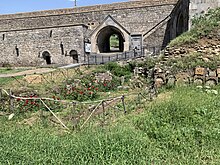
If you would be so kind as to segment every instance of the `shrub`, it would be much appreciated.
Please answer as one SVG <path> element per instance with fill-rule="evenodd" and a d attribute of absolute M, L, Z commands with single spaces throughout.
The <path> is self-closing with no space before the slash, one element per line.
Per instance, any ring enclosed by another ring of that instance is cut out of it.
<path fill-rule="evenodd" d="M 121 66 L 115 62 L 110 62 L 106 64 L 105 63 L 104 67 L 107 71 L 108 70 L 113 74 L 118 77 L 129 75 L 133 72 L 133 71 L 130 66 L 130 65 Z"/>
<path fill-rule="evenodd" d="M 80 101 L 93 100 L 99 97 L 99 93 L 97 92 L 105 92 L 113 90 L 116 90 L 118 85 L 120 85 L 120 82 L 114 75 L 111 81 L 104 80 L 103 82 L 96 80 L 95 76 L 93 75 L 87 75 L 82 78 L 80 83 L 76 85 L 73 80 L 66 82 L 68 83 L 64 85 L 61 91 L 62 97 L 65 97 L 63 98 L 68 99 Z"/>

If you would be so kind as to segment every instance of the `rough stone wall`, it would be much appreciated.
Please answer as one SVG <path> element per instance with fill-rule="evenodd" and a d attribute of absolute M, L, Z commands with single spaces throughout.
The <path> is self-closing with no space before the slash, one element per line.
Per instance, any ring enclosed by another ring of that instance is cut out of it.
<path fill-rule="evenodd" d="M 133 8 L 118 9 L 108 10 L 98 10 L 89 12 L 85 12 L 69 14 L 54 15 L 30 17 L 26 17 L 6 19 L 1 19 L 0 15 L 0 31 L 8 31 L 26 29 L 41 28 L 58 26 L 62 25 L 63 26 L 67 26 L 76 24 L 80 24 L 91 25 L 91 29 L 96 28 L 91 24 L 97 25 L 105 19 L 109 14 L 114 18 L 130 32 L 146 32 L 152 27 L 163 19 L 168 15 L 169 15 L 173 8 L 174 8 L 174 4 L 167 4 L 163 5 L 144 6 Z"/>
<path fill-rule="evenodd" d="M 1 57 L 0 64 L 30 65 L 34 66 L 46 64 L 45 60 L 43 59 L 42 54 L 44 51 L 48 51 L 51 56 L 51 62 L 54 63 L 64 64 L 73 63 L 73 59 L 69 56 L 65 56 L 65 54 L 68 55 L 71 50 L 77 50 L 82 56 L 83 54 L 83 40 L 84 38 L 83 33 L 84 27 L 79 25 L 79 26 L 66 27 L 54 28 L 38 29 L 30 30 L 5 32 L 0 32 L 0 43 Z M 62 41 L 64 54 L 62 54 L 61 47 L 61 43 Z M 83 55 L 79 61 L 83 61 Z"/>
<path fill-rule="evenodd" d="M 166 21 L 163 23 L 162 23 L 160 27 L 156 29 L 155 30 L 155 31 L 148 36 L 144 38 L 143 47 L 145 47 L 147 50 L 152 51 L 157 51 L 166 46 L 162 44 L 166 41 L 164 41 L 167 28 L 167 24 L 168 25 Z M 168 41 L 169 43 L 169 37 L 166 42 L 166 45 Z"/>
<path fill-rule="evenodd" d="M 176 15 L 183 10 L 185 10 L 186 5 L 176 7 L 177 1 L 185 3 L 185 0 L 144 0 L 142 1 L 135 1 L 122 3 L 118 3 L 106 5 L 101 5 L 68 9 L 53 10 L 27 13 L 23 13 L 7 15 L 0 15 L 0 54 L 1 58 L 0 63 L 8 63 L 24 65 L 40 65 L 46 62 L 42 57 L 43 51 L 48 51 L 51 55 L 52 64 L 53 63 L 65 64 L 74 62 L 72 58 L 68 56 L 62 55 L 60 43 L 63 43 L 64 52 L 68 54 L 70 50 L 77 50 L 80 55 L 79 63 L 84 61 L 84 39 L 89 38 L 92 31 L 99 26 L 102 21 L 109 15 L 115 19 L 119 24 L 131 34 L 138 34 L 143 35 L 154 29 L 154 31 L 144 38 L 144 46 L 150 45 L 153 46 L 165 46 L 170 40 L 176 36 L 176 32 L 172 32 L 174 36 L 171 36 L 171 29 L 176 26 Z M 166 20 L 170 16 L 171 21 Z M 17 52 L 19 49 L 19 55 L 17 58 Z M 50 35 L 52 30 L 52 38 Z M 159 24 L 159 26 L 154 26 Z"/>
<path fill-rule="evenodd" d="M 179 33 L 182 33 L 188 30 L 188 26 L 189 16 L 188 14 L 189 10 L 189 1 L 187 0 L 180 0 L 175 6 L 175 7 L 167 17 L 167 18 L 162 21 L 153 29 L 151 33 L 147 34 L 144 37 L 144 44 L 143 46 L 151 50 L 156 51 L 160 49 L 165 47 L 170 41 L 179 35 Z M 180 21 L 180 16 L 182 16 L 182 18 Z"/>

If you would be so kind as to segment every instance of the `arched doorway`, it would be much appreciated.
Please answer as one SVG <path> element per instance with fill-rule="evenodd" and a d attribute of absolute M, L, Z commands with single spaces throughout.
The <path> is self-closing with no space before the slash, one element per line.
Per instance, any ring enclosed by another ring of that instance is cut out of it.
<path fill-rule="evenodd" d="M 99 52 L 102 53 L 120 52 L 123 52 L 124 50 L 124 44 L 125 40 L 123 35 L 121 31 L 117 28 L 112 26 L 107 26 L 100 30 L 100 31 L 97 36 L 97 44 Z"/>
<path fill-rule="evenodd" d="M 176 31 L 176 37 L 180 35 L 184 32 L 186 31 L 185 23 L 184 16 L 182 13 L 180 13 L 177 18 Z"/>
<path fill-rule="evenodd" d="M 73 59 L 73 63 L 78 63 L 79 62 L 78 58 L 78 54 L 76 50 L 71 50 L 69 54 L 70 54 L 70 55 Z"/>
<path fill-rule="evenodd" d="M 47 64 L 51 64 L 51 57 L 49 52 L 48 51 L 44 51 L 42 54 L 43 58 L 46 62 Z"/>

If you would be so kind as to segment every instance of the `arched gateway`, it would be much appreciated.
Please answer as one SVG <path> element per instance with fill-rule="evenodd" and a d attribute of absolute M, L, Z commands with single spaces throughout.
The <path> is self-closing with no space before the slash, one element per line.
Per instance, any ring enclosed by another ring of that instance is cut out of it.
<path fill-rule="evenodd" d="M 91 33 L 91 48 L 93 53 L 102 53 L 121 52 L 128 51 L 129 49 L 129 41 L 130 33 L 113 18 L 111 16 L 107 16 L 103 22 Z M 114 44 L 112 43 L 113 41 L 117 43 Z M 115 40 L 112 40 L 112 38 L 115 38 Z"/>
<path fill-rule="evenodd" d="M 124 50 L 124 44 L 125 40 L 123 35 L 121 31 L 117 28 L 113 26 L 107 26 L 105 27 L 99 31 L 99 33 L 97 37 L 97 43 L 98 49 L 100 53 L 117 52 L 123 52 Z M 116 44 L 112 43 L 111 41 L 116 42 Z M 114 40 L 112 40 L 110 39 L 114 37 Z M 114 46 L 115 45 L 115 48 Z"/>

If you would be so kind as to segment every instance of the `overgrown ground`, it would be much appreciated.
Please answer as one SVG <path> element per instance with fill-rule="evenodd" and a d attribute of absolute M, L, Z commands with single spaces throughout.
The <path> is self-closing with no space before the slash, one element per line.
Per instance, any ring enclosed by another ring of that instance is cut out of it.
<path fill-rule="evenodd" d="M 168 92 L 164 91 L 163 98 L 168 94 L 167 98 L 160 101 L 161 97 L 151 103 L 142 105 L 144 110 L 140 112 L 136 109 L 126 115 L 122 115 L 118 119 L 107 126 L 103 127 L 89 127 L 79 132 L 63 133 L 58 133 L 54 127 L 47 126 L 40 121 L 32 127 L 18 124 L 18 119 L 8 121 L 6 117 L 0 117 L 0 145 L 1 150 L 0 154 L 1 160 L 1 164 L 121 164 L 215 164 L 220 164 L 220 145 L 219 141 L 220 135 L 219 131 L 220 127 L 219 123 L 220 117 L 220 113 L 219 102 L 220 96 L 209 93 L 202 89 L 198 89 L 194 87 L 178 87 Z M 128 106 L 134 104 L 132 102 Z"/>
<path fill-rule="evenodd" d="M 116 117 L 109 117 L 106 123 L 100 124 L 103 117 L 98 115 L 89 122 L 80 130 L 64 130 L 59 123 L 51 123 L 50 119 L 54 117 L 46 110 L 43 117 L 38 109 L 31 110 L 22 108 L 22 112 L 18 111 L 12 119 L 8 121 L 8 115 L 0 114 L 0 164 L 95 164 L 116 164 L 121 165 L 126 164 L 193 164 L 220 164 L 220 144 L 219 140 L 220 136 L 220 95 L 209 89 L 201 89 L 194 86 L 180 86 L 175 88 L 161 89 L 158 97 L 151 102 L 142 98 L 134 97 L 127 97 L 126 104 L 127 113 L 124 114 L 121 105 L 116 105 L 119 110 Z M 73 78 L 69 80 L 57 78 L 59 81 L 56 83 L 33 84 L 24 89 L 28 92 L 33 88 L 38 95 L 58 98 L 71 100 L 75 95 L 73 92 L 77 91 L 79 96 L 73 99 L 81 101 L 91 101 L 104 98 L 115 95 L 130 94 L 133 92 L 143 92 L 143 90 L 125 90 L 119 91 L 111 88 L 115 84 L 119 85 L 118 79 L 116 78 L 114 83 L 109 86 L 103 84 L 96 84 L 88 83 L 88 80 L 93 80 L 93 77 L 86 76 L 82 77 L 82 73 L 70 73 L 78 79 L 83 80 L 82 85 L 67 92 L 68 96 L 58 92 L 67 85 L 73 84 Z M 171 46 L 184 45 L 197 42 L 200 37 L 207 37 L 219 27 L 219 10 L 211 11 L 204 17 L 195 20 L 197 26 L 190 32 L 188 32 L 171 42 Z M 141 64 L 132 64 L 125 67 L 120 67 L 112 64 L 102 67 L 85 69 L 83 73 L 87 75 L 92 71 L 98 73 L 110 70 L 116 77 L 125 76 L 125 86 L 129 83 L 128 79 L 132 76 L 132 66 L 137 65 L 144 66 L 148 69 L 154 66 L 157 61 L 148 60 Z M 65 123 L 71 117 L 69 113 L 71 109 L 66 108 L 64 112 L 62 108 L 55 112 Z M 16 89 L 15 80 L 0 79 L 1 86 L 6 87 L 14 86 Z M 198 59 L 196 55 L 188 59 L 183 57 L 183 63 L 188 63 L 194 67 L 193 59 Z M 85 95 L 82 92 L 86 87 L 91 93 Z M 94 85 L 101 88 L 99 91 L 91 87 Z M 216 85 L 215 90 L 220 91 L 220 87 Z M 82 110 L 83 107 L 78 107 L 78 111 Z M 0 70 L 0 72 L 9 72 L 6 70 Z M 72 124 L 66 126 L 71 128 Z M 177 68 L 181 68 L 181 63 Z M 24 106 L 25 102 L 20 104 Z M 184 65 L 181 69 L 185 69 Z M 33 108 L 31 104 L 29 108 Z"/>

